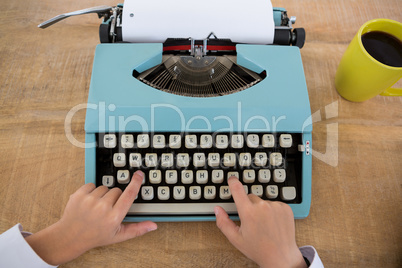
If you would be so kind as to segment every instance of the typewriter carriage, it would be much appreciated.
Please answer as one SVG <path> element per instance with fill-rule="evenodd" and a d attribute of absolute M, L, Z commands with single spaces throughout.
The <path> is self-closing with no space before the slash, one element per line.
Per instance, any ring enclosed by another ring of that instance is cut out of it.
<path fill-rule="evenodd" d="M 169 38 L 163 43 L 164 49 L 163 63 L 146 71 L 133 70 L 133 76 L 149 86 L 173 94 L 196 97 L 212 97 L 230 94 L 241 91 L 257 84 L 267 76 L 266 70 L 262 70 L 258 73 L 237 64 L 236 52 L 235 48 L 237 44 L 228 39 L 219 39 L 212 31 L 205 40 L 195 40 L 191 38 Z M 96 13 L 103 20 L 99 28 L 100 43 L 123 43 L 122 29 L 123 13 L 123 4 L 114 7 L 108 6 L 100 6 L 63 14 L 57 16 L 39 25 L 40 28 L 45 28 L 66 18 L 73 16 L 92 13 Z M 273 15 L 275 26 L 274 45 L 291 45 L 302 48 L 305 40 L 305 32 L 303 28 L 293 29 L 293 25 L 296 21 L 296 17 L 288 17 L 287 12 L 284 8 L 273 8 Z M 134 12 L 127 14 L 131 17 L 135 16 Z"/>

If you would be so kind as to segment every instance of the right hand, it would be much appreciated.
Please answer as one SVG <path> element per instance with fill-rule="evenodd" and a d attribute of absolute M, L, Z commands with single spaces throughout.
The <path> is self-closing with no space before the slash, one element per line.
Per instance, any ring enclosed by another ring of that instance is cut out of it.
<path fill-rule="evenodd" d="M 240 219 L 241 225 L 237 226 L 228 216 L 224 209 L 219 206 L 215 207 L 215 211 L 218 227 L 231 243 L 239 250 L 249 258 L 254 261 L 261 267 L 301 267 L 306 268 L 307 266 L 295 240 L 295 230 L 293 214 L 292 210 L 287 204 L 280 202 L 265 201 L 253 194 L 246 194 L 240 181 L 235 177 L 231 177 L 228 181 L 229 187 L 236 205 Z"/>

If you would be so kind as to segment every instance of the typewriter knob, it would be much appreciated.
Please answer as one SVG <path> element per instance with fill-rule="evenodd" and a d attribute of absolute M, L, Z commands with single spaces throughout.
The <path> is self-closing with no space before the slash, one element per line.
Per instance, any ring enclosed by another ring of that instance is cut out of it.
<path fill-rule="evenodd" d="M 289 21 L 291 24 L 292 25 L 296 23 L 296 17 L 295 16 L 291 16 L 289 20 Z"/>
<path fill-rule="evenodd" d="M 274 40 L 274 44 L 281 45 L 292 45 L 301 48 L 304 46 L 305 40 L 305 32 L 304 28 L 297 28 L 293 29 L 285 27 L 286 28 L 276 28 L 275 31 Z"/>
<path fill-rule="evenodd" d="M 292 45 L 299 47 L 301 49 L 304 45 L 306 36 L 305 29 L 303 28 L 296 28 L 293 30 L 292 37 Z"/>

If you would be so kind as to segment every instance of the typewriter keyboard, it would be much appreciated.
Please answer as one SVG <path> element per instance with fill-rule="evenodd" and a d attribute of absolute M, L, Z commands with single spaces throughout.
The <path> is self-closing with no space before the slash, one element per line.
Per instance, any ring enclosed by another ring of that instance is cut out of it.
<path fill-rule="evenodd" d="M 246 193 L 252 193 L 266 200 L 272 200 L 290 203 L 302 203 L 301 190 L 302 158 L 302 134 L 274 133 L 129 133 L 98 133 L 97 137 L 96 162 L 96 185 L 104 185 L 111 188 L 118 187 L 124 190 L 136 170 L 141 169 L 145 174 L 145 179 L 135 202 L 128 214 L 133 215 L 212 215 L 214 206 L 219 205 L 226 209 L 228 213 L 236 213 L 236 208 L 226 180 L 233 175 L 239 178 L 243 185 Z"/>

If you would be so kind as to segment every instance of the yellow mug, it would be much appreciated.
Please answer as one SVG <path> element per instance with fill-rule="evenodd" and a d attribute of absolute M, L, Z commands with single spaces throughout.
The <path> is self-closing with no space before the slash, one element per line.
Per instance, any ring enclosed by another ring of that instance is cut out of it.
<path fill-rule="evenodd" d="M 402 69 L 401 65 L 397 66 L 392 66 L 381 62 L 368 53 L 362 41 L 362 36 L 367 33 L 372 32 L 381 32 L 393 36 L 394 40 L 402 45 L 402 23 L 387 19 L 374 19 L 364 24 L 359 30 L 351 42 L 343 56 L 337 70 L 335 78 L 335 85 L 338 92 L 345 99 L 356 102 L 361 102 L 369 99 L 379 94 L 386 96 L 402 96 L 402 89 L 395 88 L 391 88 L 402 76 Z M 398 50 L 400 54 L 402 50 Z"/>

